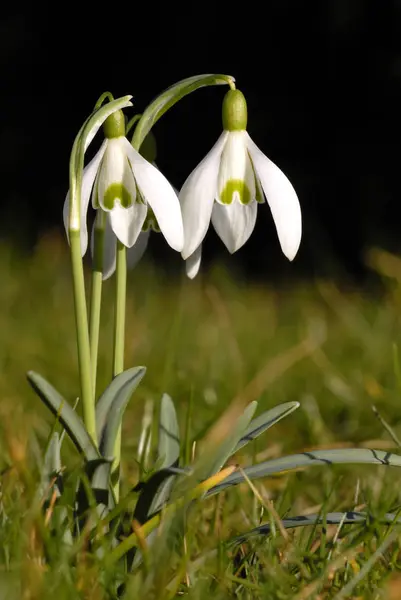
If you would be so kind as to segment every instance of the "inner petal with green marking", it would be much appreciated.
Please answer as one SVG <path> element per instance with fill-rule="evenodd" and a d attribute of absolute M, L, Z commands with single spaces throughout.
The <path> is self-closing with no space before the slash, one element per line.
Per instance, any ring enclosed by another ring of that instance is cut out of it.
<path fill-rule="evenodd" d="M 220 202 L 223 204 L 230 204 L 236 200 L 245 205 L 250 203 L 252 200 L 252 196 L 250 191 L 245 181 L 237 179 L 233 179 L 228 181 L 227 181 L 224 187 L 220 193 Z"/>
<path fill-rule="evenodd" d="M 145 231 L 153 230 L 155 232 L 160 233 L 160 228 L 157 221 L 156 217 L 153 211 L 148 204 L 148 210 L 146 218 L 142 227 L 142 230 Z"/>
<path fill-rule="evenodd" d="M 116 182 L 109 185 L 104 194 L 103 201 L 103 205 L 106 210 L 112 210 L 114 207 L 116 201 L 118 201 L 123 208 L 127 208 L 133 204 L 133 199 L 131 195 L 123 184 L 122 182 Z"/>
<path fill-rule="evenodd" d="M 217 188 L 217 202 L 224 205 L 230 205 L 234 202 L 247 205 L 254 201 L 256 193 L 255 186 L 255 175 L 249 155 L 246 146 L 246 131 L 235 131 L 229 133 L 221 156 L 218 175 Z"/>

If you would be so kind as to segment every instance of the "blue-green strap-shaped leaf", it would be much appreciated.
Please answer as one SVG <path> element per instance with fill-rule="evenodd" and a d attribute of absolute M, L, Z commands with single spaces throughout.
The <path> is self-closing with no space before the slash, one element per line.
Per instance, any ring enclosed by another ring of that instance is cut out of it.
<path fill-rule="evenodd" d="M 146 367 L 134 367 L 123 372 L 115 377 L 103 394 L 98 403 L 96 410 L 97 430 L 99 438 L 99 443 L 100 453 L 107 461 L 97 467 L 93 475 L 91 482 L 92 487 L 96 492 L 98 497 L 103 499 L 101 503 L 104 507 L 105 512 L 115 506 L 115 502 L 110 483 L 110 475 L 117 434 L 121 424 L 126 407 L 134 391 L 146 372 Z"/>
<path fill-rule="evenodd" d="M 251 421 L 251 422 L 238 443 L 233 453 L 237 452 L 242 447 L 259 436 L 282 419 L 292 413 L 300 406 L 299 402 L 294 401 L 281 404 L 263 413 Z"/>
<path fill-rule="evenodd" d="M 146 517 L 148 517 L 159 510 L 168 501 L 175 475 L 163 476 L 167 469 L 173 468 L 178 466 L 180 453 L 180 435 L 177 417 L 173 401 L 169 395 L 163 394 L 161 402 L 159 422 L 158 453 L 158 459 L 160 462 L 160 471 L 154 475 L 157 482 L 157 475 L 160 473 L 159 485 L 152 488 L 148 487 L 141 496 L 138 504 L 145 500 L 144 496 L 146 495 L 149 502 Z M 137 518 L 136 514 L 133 515 Z"/>
<path fill-rule="evenodd" d="M 116 376 L 103 393 L 96 404 L 96 426 L 98 439 L 102 441 L 106 424 L 107 424 L 110 417 L 115 422 L 121 416 L 130 397 L 142 379 L 146 372 L 146 368 L 141 366 L 128 369 Z"/>
<path fill-rule="evenodd" d="M 239 441 L 247 429 L 256 410 L 257 406 L 257 401 L 250 403 L 244 412 L 237 421 L 233 429 L 232 433 L 215 448 L 207 448 L 194 465 L 192 474 L 184 478 L 180 479 L 174 489 L 174 497 L 178 497 L 184 494 L 193 487 L 221 470 L 227 460 L 232 454 Z"/>
<path fill-rule="evenodd" d="M 391 453 L 377 450 L 358 448 L 352 449 L 343 449 L 319 450 L 291 455 L 271 460 L 245 468 L 244 472 L 247 478 L 251 479 L 255 479 L 304 467 L 340 464 L 364 464 L 383 465 L 401 467 L 401 456 Z M 220 484 L 209 491 L 208 495 L 213 495 L 231 486 L 244 482 L 246 479 L 242 473 L 238 471 L 229 476 Z"/>
<path fill-rule="evenodd" d="M 99 454 L 95 445 L 87 431 L 81 419 L 69 404 L 47 380 L 37 373 L 30 370 L 27 374 L 27 379 L 34 390 L 44 403 L 61 423 L 80 453 L 83 454 L 87 461 L 98 460 Z"/>
<path fill-rule="evenodd" d="M 49 495 L 49 486 L 54 478 L 53 490 L 56 492 L 57 498 L 61 495 L 63 488 L 63 484 L 61 472 L 61 457 L 60 453 L 61 445 L 59 433 L 54 431 L 51 435 L 46 449 L 42 465 L 41 466 L 41 481 L 38 492 L 41 499 Z"/>
<path fill-rule="evenodd" d="M 234 81 L 233 77 L 221 74 L 203 74 L 184 79 L 171 86 L 154 99 L 144 112 L 136 127 L 132 141 L 134 148 L 139 149 L 146 136 L 157 121 L 173 106 L 184 97 L 190 93 L 202 87 L 214 85 L 232 85 Z"/>
<path fill-rule="evenodd" d="M 346 512 L 335 512 L 324 515 L 320 514 L 302 515 L 287 518 L 283 518 L 280 522 L 282 526 L 286 529 L 320 524 L 325 525 L 350 524 L 366 523 L 369 520 L 374 520 L 379 523 L 384 524 L 393 524 L 391 523 L 401 524 L 401 517 L 393 513 L 387 513 L 378 519 L 374 519 L 371 515 L 361 512 L 350 511 Z M 252 538 L 263 535 L 269 535 L 271 532 L 271 525 L 266 523 L 245 533 L 235 537 L 228 541 L 228 545 L 234 545 L 241 544 Z"/>
<path fill-rule="evenodd" d="M 180 435 L 177 417 L 174 405 L 171 397 L 167 394 L 163 394 L 161 401 L 159 423 L 158 446 L 158 460 L 161 461 L 160 468 L 166 468 L 178 464 L 180 453 Z"/>

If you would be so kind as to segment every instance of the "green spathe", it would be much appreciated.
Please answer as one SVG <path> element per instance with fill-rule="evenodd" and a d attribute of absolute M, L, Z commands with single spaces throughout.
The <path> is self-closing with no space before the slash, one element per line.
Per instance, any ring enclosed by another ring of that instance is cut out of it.
<path fill-rule="evenodd" d="M 247 106 L 245 98 L 241 91 L 237 89 L 230 89 L 226 94 L 223 101 L 222 112 L 222 121 L 224 130 L 229 131 L 238 131 L 245 130 L 247 126 Z"/>
<path fill-rule="evenodd" d="M 123 112 L 119 110 L 110 115 L 105 121 L 103 125 L 103 129 L 105 137 L 109 139 L 125 136 L 125 120 Z"/>
<path fill-rule="evenodd" d="M 108 187 L 104 195 L 103 201 L 103 205 L 106 210 L 113 210 L 116 200 L 120 202 L 120 203 L 123 208 L 127 208 L 132 205 L 132 196 L 121 182 L 115 182 Z"/>
<path fill-rule="evenodd" d="M 252 199 L 250 191 L 244 180 L 232 179 L 227 181 L 223 189 L 220 194 L 220 200 L 222 204 L 228 205 L 232 203 L 235 198 L 236 193 L 240 202 L 245 205 L 250 203 Z"/>

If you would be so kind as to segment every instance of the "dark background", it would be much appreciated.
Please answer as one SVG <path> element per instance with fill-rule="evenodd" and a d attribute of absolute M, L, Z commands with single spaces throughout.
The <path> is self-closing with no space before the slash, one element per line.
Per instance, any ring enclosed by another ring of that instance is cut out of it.
<path fill-rule="evenodd" d="M 0 234 L 30 251 L 45 231 L 61 230 L 61 211 L 68 183 L 68 157 L 75 134 L 102 91 L 109 90 L 116 96 L 132 93 L 138 112 L 159 92 L 181 78 L 200 73 L 225 73 L 233 75 L 248 101 L 248 131 L 260 148 L 288 175 L 298 193 L 303 211 L 304 233 L 300 251 L 292 266 L 281 255 L 271 217 L 265 206 L 261 207 L 254 236 L 236 256 L 236 263 L 248 273 L 263 277 L 291 271 L 303 276 L 347 274 L 357 279 L 366 276 L 364 252 L 373 245 L 401 253 L 401 179 L 400 175 L 401 91 L 401 1 L 381 0 L 268 0 L 260 4 L 255 1 L 237 4 L 223 2 L 104 5 L 91 5 L 94 15 L 86 14 L 82 6 L 60 5 L 57 13 L 40 4 L 34 11 L 3 10 L 0 34 L 2 94 L 2 119 L 0 153 L 2 180 Z M 157 124 L 154 130 L 158 144 L 158 166 L 177 188 L 215 142 L 221 131 L 220 110 L 224 88 L 202 89 L 182 101 Z M 205 258 L 226 257 L 226 251 L 215 235 L 209 232 Z M 151 252 L 156 259 L 166 254 L 162 236 L 153 236 Z"/>

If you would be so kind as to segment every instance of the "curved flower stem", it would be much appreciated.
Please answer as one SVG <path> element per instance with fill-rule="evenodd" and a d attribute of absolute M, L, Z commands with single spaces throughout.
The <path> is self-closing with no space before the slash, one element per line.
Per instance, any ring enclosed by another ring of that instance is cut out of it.
<path fill-rule="evenodd" d="M 116 266 L 116 290 L 115 313 L 114 344 L 113 367 L 113 378 L 124 371 L 125 328 L 126 294 L 127 270 L 126 252 L 126 248 L 118 239 L 117 243 Z M 112 481 L 114 481 L 114 491 L 117 502 L 119 497 L 119 476 L 121 449 L 121 426 L 116 437 L 114 456 L 114 462 L 112 468 Z"/>
<path fill-rule="evenodd" d="M 90 321 L 89 328 L 92 384 L 92 391 L 94 402 L 96 398 L 96 390 L 97 368 L 99 335 L 103 276 L 103 261 L 104 239 L 105 215 L 103 211 L 99 210 L 97 212 L 94 230 L 94 245 L 91 290 L 90 307 Z"/>
<path fill-rule="evenodd" d="M 69 235 L 71 254 L 73 285 L 77 339 L 79 370 L 81 391 L 81 395 L 83 410 L 83 419 L 88 432 L 96 445 L 97 443 L 95 409 L 94 399 L 92 391 L 91 368 L 91 362 L 89 336 L 83 266 L 81 251 L 80 232 L 75 230 L 70 230 Z"/>

